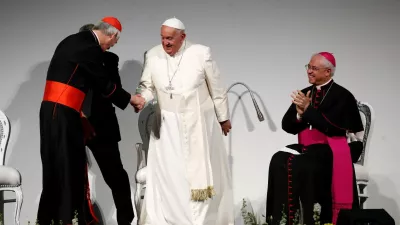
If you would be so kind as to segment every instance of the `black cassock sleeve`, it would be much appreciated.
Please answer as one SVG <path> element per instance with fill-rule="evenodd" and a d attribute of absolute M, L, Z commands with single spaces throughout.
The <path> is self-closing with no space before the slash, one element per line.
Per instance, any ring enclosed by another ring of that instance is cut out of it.
<path fill-rule="evenodd" d="M 83 68 L 89 74 L 88 78 L 92 80 L 93 88 L 99 90 L 99 92 L 103 93 L 104 97 L 109 98 L 112 103 L 121 109 L 125 109 L 130 102 L 131 94 L 125 90 L 119 85 L 114 82 L 112 82 L 106 68 L 103 65 L 104 54 L 98 46 L 94 45 L 78 52 L 73 58 L 72 62 L 79 64 L 79 67 Z"/>
<path fill-rule="evenodd" d="M 105 67 L 112 81 L 114 81 L 117 86 L 117 87 L 122 88 L 121 79 L 120 80 L 119 69 L 119 58 L 115 53 L 109 52 L 108 51 L 104 53 L 104 61 Z"/>
<path fill-rule="evenodd" d="M 341 91 L 333 95 L 334 96 L 333 100 L 324 107 L 317 109 L 311 106 L 309 106 L 302 116 L 302 121 L 310 123 L 314 127 L 328 136 L 342 136 L 346 134 L 346 131 L 353 133 L 359 132 L 364 130 L 359 110 L 358 109 L 357 102 L 353 95 L 348 92 Z"/>
<path fill-rule="evenodd" d="M 296 105 L 292 103 L 291 105 L 285 114 L 282 120 L 282 129 L 288 133 L 295 135 L 296 134 L 303 130 L 307 127 L 307 123 L 306 123 L 302 120 L 298 120 L 297 118 L 297 114 Z"/>
<path fill-rule="evenodd" d="M 119 68 L 118 66 L 119 62 L 119 58 L 116 54 L 106 51 L 108 52 L 104 52 L 104 57 L 103 61 L 104 61 L 105 70 L 107 71 L 108 75 L 111 79 L 111 81 L 115 82 L 118 88 L 122 88 L 121 80 L 119 74 Z M 88 118 L 91 114 L 91 109 L 93 94 L 94 94 L 92 89 L 90 89 L 86 95 L 83 104 L 82 110 L 85 114 Z"/>

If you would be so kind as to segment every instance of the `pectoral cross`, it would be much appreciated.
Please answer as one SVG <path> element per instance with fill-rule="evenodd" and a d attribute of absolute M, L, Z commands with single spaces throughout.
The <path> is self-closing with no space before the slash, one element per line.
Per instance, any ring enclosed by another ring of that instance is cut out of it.
<path fill-rule="evenodd" d="M 167 85 L 166 89 L 167 91 L 171 91 L 175 89 L 174 88 L 172 85 L 170 80 L 168 87 Z M 172 93 L 170 93 L 170 99 L 172 99 Z"/>

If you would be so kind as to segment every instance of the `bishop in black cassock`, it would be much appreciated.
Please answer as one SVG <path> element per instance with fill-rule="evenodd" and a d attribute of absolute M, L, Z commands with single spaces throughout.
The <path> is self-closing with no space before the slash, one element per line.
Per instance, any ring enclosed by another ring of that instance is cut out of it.
<path fill-rule="evenodd" d="M 358 202 L 353 162 L 357 161 L 361 153 L 363 146 L 362 142 L 358 141 L 347 144 L 346 134 L 355 133 L 363 131 L 363 126 L 355 97 L 348 90 L 336 83 L 332 78 L 336 64 L 333 54 L 322 52 L 313 56 L 310 62 L 306 67 L 311 85 L 295 94 L 293 102 L 285 114 L 282 121 L 282 129 L 291 134 L 298 135 L 299 143 L 287 146 L 281 151 L 275 153 L 270 162 L 266 218 L 272 217 L 272 224 L 279 224 L 283 213 L 287 216 L 287 224 L 293 224 L 299 217 L 295 214 L 300 211 L 300 200 L 303 210 L 304 224 L 314 224 L 313 209 L 315 203 L 319 203 L 321 207 L 321 224 L 336 222 L 337 215 L 340 210 L 358 207 Z"/>
<path fill-rule="evenodd" d="M 103 66 L 103 52 L 114 45 L 117 41 L 122 28 L 120 23 L 115 17 L 104 17 L 93 32 L 82 32 L 71 35 L 60 42 L 55 51 L 48 69 L 44 94 L 40 109 L 40 121 L 41 153 L 43 176 L 43 187 L 38 212 L 38 223 L 42 225 L 57 224 L 71 224 L 74 217 L 78 219 L 79 224 L 89 224 L 93 219 L 87 209 L 87 197 L 85 192 L 86 178 L 86 157 L 81 112 L 82 103 L 89 88 L 98 90 L 115 105 L 123 110 L 129 103 L 140 105 L 139 98 L 130 94 L 119 86 L 110 81 Z"/>

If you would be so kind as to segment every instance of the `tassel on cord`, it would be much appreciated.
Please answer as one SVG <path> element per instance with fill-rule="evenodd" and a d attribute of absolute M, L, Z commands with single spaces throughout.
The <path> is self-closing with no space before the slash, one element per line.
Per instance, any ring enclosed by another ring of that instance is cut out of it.
<path fill-rule="evenodd" d="M 191 200 L 194 201 L 204 201 L 208 199 L 213 197 L 215 195 L 215 191 L 213 186 L 209 186 L 205 189 L 192 189 L 191 192 Z"/>

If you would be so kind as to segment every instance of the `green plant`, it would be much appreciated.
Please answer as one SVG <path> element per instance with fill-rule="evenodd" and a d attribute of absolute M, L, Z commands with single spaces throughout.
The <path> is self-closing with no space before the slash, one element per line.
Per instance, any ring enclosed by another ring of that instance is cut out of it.
<path fill-rule="evenodd" d="M 248 212 L 246 209 L 247 206 L 246 201 L 244 198 L 242 202 L 241 213 L 244 220 L 244 224 L 247 225 L 268 225 L 267 221 L 260 223 L 260 221 L 257 221 L 257 219 L 256 215 L 252 212 Z M 264 214 L 263 217 L 265 218 Z M 272 219 L 271 217 L 270 219 Z"/>
<path fill-rule="evenodd" d="M 246 209 L 247 205 L 245 199 L 243 199 L 242 205 L 241 212 L 244 222 L 245 225 L 269 225 L 268 221 L 269 222 L 272 222 L 272 216 L 267 220 L 264 222 L 257 221 L 257 217 L 254 212 L 248 212 Z M 321 209 L 320 204 L 316 203 L 313 210 L 314 215 L 313 216 L 315 223 L 314 225 L 320 225 L 320 213 Z M 287 221 L 287 216 L 284 210 L 285 209 L 285 205 L 283 205 L 282 213 L 282 217 L 279 223 L 281 225 L 286 225 Z M 293 220 L 293 225 L 301 225 L 300 217 L 300 213 L 298 209 L 295 214 L 295 218 Z M 327 223 L 323 225 L 334 225 L 331 223 Z M 263 217 L 265 218 L 264 214 Z"/>

